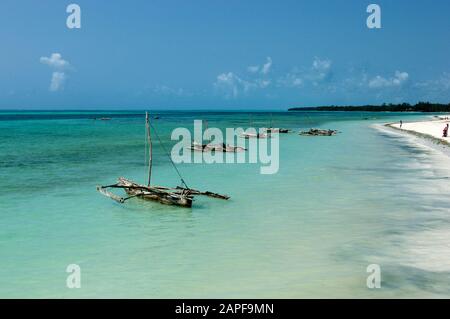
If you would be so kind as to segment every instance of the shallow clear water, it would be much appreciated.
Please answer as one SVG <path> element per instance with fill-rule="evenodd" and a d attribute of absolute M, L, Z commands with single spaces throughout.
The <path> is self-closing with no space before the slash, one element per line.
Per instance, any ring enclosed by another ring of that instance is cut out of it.
<path fill-rule="evenodd" d="M 123 204 L 116 203 L 96 193 L 95 186 L 114 183 L 119 175 L 145 182 L 143 112 L 0 112 L 0 179 L 4 187 L 0 195 L 0 297 L 192 297 L 287 297 L 450 297 L 450 207 L 448 158 L 436 150 L 420 145 L 412 138 L 373 125 L 396 120 L 420 119 L 426 116 L 382 113 L 273 113 L 273 125 L 297 130 L 317 127 L 339 129 L 342 133 L 333 137 L 303 137 L 294 133 L 280 136 L 280 170 L 276 175 L 260 175 L 258 164 L 181 164 L 179 169 L 191 187 L 230 194 L 230 202 L 198 197 L 192 209 L 171 207 L 135 199 Z M 154 122 L 166 148 L 171 148 L 170 131 L 182 125 L 192 128 L 194 118 L 208 120 L 209 127 L 259 126 L 268 126 L 270 113 L 234 113 L 158 112 L 160 119 Z M 154 182 L 161 185 L 176 186 L 179 180 L 161 147 L 155 143 Z M 382 275 L 382 289 L 371 290 L 366 287 L 366 266 L 380 264 Z M 65 267 L 74 263 L 81 266 L 81 289 L 67 289 Z M 110 121 L 92 120 L 96 117 L 113 117 Z"/>

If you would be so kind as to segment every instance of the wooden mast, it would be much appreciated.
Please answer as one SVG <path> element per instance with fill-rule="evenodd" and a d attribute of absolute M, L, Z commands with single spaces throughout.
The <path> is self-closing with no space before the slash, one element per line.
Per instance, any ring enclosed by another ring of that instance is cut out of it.
<path fill-rule="evenodd" d="M 152 163 L 152 145 L 150 128 L 149 121 L 150 121 L 149 118 L 148 112 L 146 112 L 146 122 L 147 138 L 149 145 L 149 154 L 148 173 L 148 186 L 152 185 L 151 184 Z"/>

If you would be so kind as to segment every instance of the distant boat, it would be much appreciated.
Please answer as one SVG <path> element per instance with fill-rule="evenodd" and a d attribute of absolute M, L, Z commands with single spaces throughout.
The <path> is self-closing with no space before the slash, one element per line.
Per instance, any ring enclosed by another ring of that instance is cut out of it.
<path fill-rule="evenodd" d="M 239 152 L 244 151 L 247 149 L 246 148 L 238 146 L 229 145 L 224 143 L 218 144 L 214 144 L 210 143 L 206 144 L 202 144 L 195 141 L 193 141 L 190 146 L 189 149 L 194 151 L 205 152 L 209 152 L 213 151 L 218 152 Z M 205 131 L 208 127 L 208 123 L 209 122 L 205 121 Z M 209 141 L 211 141 L 210 138 Z"/>
<path fill-rule="evenodd" d="M 246 139 L 252 139 L 254 138 L 259 139 L 263 139 L 268 138 L 268 134 L 261 132 L 262 129 L 260 129 L 260 133 L 259 131 L 258 133 L 256 127 L 255 129 L 256 133 L 244 132 L 240 134 L 240 137 Z M 251 115 L 250 117 L 250 128 L 254 127 L 253 126 L 253 123 Z"/>
<path fill-rule="evenodd" d="M 327 129 L 329 130 L 311 128 L 309 131 L 302 131 L 298 134 L 305 136 L 332 136 L 337 134 L 338 132 L 339 131 L 335 130 Z"/>
<path fill-rule="evenodd" d="M 195 195 L 201 195 L 228 200 L 229 196 L 207 191 L 201 191 L 190 188 L 187 185 L 173 162 L 174 167 L 180 178 L 182 185 L 175 188 L 151 185 L 152 165 L 152 145 L 150 123 L 148 113 L 146 113 L 146 122 L 147 140 L 149 147 L 148 178 L 148 185 L 143 185 L 122 177 L 119 178 L 116 184 L 105 186 L 97 186 L 97 190 L 102 194 L 118 202 L 123 203 L 127 200 L 136 197 L 146 200 L 155 201 L 163 204 L 180 206 L 185 207 L 191 207 Z M 124 189 L 129 196 L 125 198 L 119 196 L 109 191 L 110 188 L 119 188 Z M 170 154 L 166 154 L 170 157 Z"/>
<path fill-rule="evenodd" d="M 269 134 L 272 133 L 281 133 L 281 134 L 285 133 L 289 133 L 290 131 L 289 129 L 281 128 L 274 128 L 272 124 L 272 113 L 271 116 L 270 123 L 268 128 L 263 128 L 264 131 Z"/>
<path fill-rule="evenodd" d="M 235 153 L 244 151 L 248 150 L 246 148 L 238 146 L 234 146 L 223 143 L 219 144 L 201 144 L 194 141 L 191 145 L 189 149 L 194 151 L 207 152 L 213 152 L 211 151 L 220 152 L 231 152 Z"/>
<path fill-rule="evenodd" d="M 270 134 L 271 133 L 289 133 L 290 131 L 289 129 L 277 128 L 270 127 L 268 128 L 264 128 L 264 130 L 265 132 Z"/>
<path fill-rule="evenodd" d="M 241 137 L 246 139 L 257 138 L 257 139 L 268 138 L 268 135 L 265 133 L 251 133 L 245 132 L 240 135 Z"/>

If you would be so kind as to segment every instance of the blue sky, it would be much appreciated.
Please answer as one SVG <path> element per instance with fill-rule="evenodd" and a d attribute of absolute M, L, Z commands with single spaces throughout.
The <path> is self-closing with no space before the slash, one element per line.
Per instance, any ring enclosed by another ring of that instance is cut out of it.
<path fill-rule="evenodd" d="M 0 5 L 0 109 L 134 109 L 143 108 L 166 109 L 285 109 L 293 106 L 377 104 L 385 102 L 415 102 L 420 100 L 450 103 L 450 2 L 445 0 L 425 1 L 398 0 L 394 1 L 328 0 L 305 1 L 239 0 L 148 1 L 64 0 L 1 0 Z M 366 6 L 374 2 L 381 6 L 382 29 L 368 29 L 366 25 Z M 75 2 L 81 6 L 81 29 L 68 29 L 66 25 L 66 6 Z"/>

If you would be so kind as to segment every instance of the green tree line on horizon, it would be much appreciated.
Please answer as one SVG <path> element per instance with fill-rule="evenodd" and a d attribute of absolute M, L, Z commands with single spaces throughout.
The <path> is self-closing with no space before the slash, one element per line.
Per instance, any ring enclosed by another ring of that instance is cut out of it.
<path fill-rule="evenodd" d="M 413 105 L 408 103 L 394 104 L 390 103 L 388 104 L 384 103 L 381 105 L 372 105 L 350 106 L 337 106 L 333 105 L 329 106 L 303 107 L 299 107 L 289 108 L 288 111 L 360 111 L 383 112 L 446 112 L 450 112 L 450 103 L 446 104 L 435 103 L 427 102 L 419 102 Z"/>

